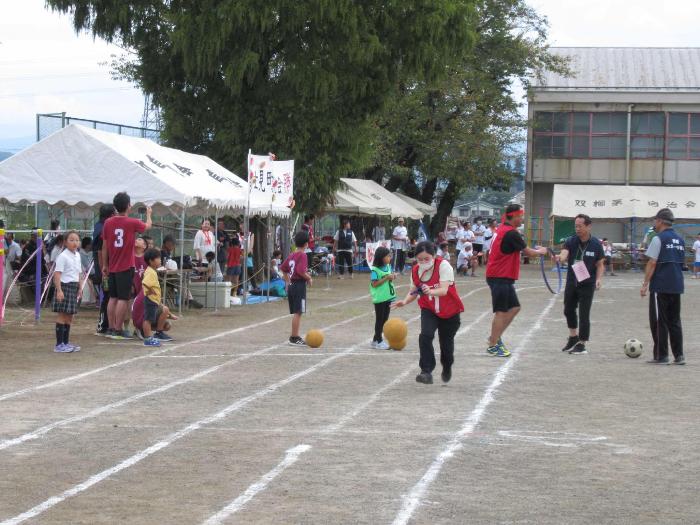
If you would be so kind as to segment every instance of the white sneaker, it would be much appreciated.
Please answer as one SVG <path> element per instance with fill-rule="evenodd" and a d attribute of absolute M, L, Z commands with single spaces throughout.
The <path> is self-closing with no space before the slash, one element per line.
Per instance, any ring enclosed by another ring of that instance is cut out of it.
<path fill-rule="evenodd" d="M 382 343 L 379 343 L 373 340 L 371 343 L 370 347 L 373 349 L 379 349 L 379 345 Z"/>
<path fill-rule="evenodd" d="M 380 350 L 389 350 L 390 348 L 390 347 L 387 342 L 383 341 L 380 343 L 378 343 L 376 348 Z"/>

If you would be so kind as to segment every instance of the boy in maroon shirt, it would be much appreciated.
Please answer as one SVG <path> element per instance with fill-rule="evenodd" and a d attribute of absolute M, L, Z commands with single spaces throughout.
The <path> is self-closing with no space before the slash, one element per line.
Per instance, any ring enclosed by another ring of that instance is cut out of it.
<path fill-rule="evenodd" d="M 305 231 L 296 232 L 295 239 L 296 251 L 289 255 L 280 267 L 284 279 L 287 286 L 287 292 L 289 308 L 290 312 L 293 316 L 292 321 L 292 331 L 289 341 L 289 345 L 294 346 L 306 346 L 306 342 L 299 335 L 301 316 L 306 310 L 306 284 L 312 285 L 312 279 L 308 271 L 307 257 L 305 252 L 309 243 L 309 234 Z"/>
<path fill-rule="evenodd" d="M 128 307 L 133 285 L 135 262 L 134 250 L 136 235 L 152 227 L 151 207 L 147 207 L 147 219 L 145 223 L 138 219 L 128 217 L 131 207 L 129 194 L 120 191 L 113 199 L 113 204 L 117 213 L 105 221 L 103 229 L 103 237 L 102 256 L 104 263 L 102 271 L 104 276 L 109 278 L 108 284 L 110 297 L 107 310 L 109 329 L 107 336 L 116 339 L 129 339 L 122 331 L 123 324 L 128 312 Z"/>

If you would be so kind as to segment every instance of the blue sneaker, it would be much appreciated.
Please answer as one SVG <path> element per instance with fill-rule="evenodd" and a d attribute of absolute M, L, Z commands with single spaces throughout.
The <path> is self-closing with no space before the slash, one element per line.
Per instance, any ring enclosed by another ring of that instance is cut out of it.
<path fill-rule="evenodd" d="M 161 346 L 161 341 L 156 338 L 152 336 L 144 340 L 144 346 L 148 346 L 157 347 Z"/>
<path fill-rule="evenodd" d="M 502 342 L 500 339 L 496 346 L 497 350 L 496 356 L 499 357 L 510 357 L 511 353 Z"/>
<path fill-rule="evenodd" d="M 54 352 L 59 353 L 69 353 L 73 352 L 73 348 L 71 346 L 61 343 L 54 346 Z"/>
<path fill-rule="evenodd" d="M 162 342 L 168 342 L 173 341 L 173 338 L 165 333 L 161 331 L 157 331 L 156 333 L 155 331 L 154 337 Z"/>
<path fill-rule="evenodd" d="M 497 344 L 493 346 L 489 346 L 487 349 L 487 353 L 492 356 L 497 356 L 500 349 L 499 345 Z"/>
<path fill-rule="evenodd" d="M 68 343 L 68 344 L 64 345 L 70 347 L 72 350 L 72 352 L 79 352 L 81 349 L 81 347 L 79 346 Z"/>

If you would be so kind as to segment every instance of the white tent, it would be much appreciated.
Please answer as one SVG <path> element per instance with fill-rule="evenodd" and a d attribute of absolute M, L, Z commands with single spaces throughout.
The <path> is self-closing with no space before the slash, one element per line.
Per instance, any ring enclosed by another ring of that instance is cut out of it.
<path fill-rule="evenodd" d="M 372 180 L 341 178 L 344 188 L 337 191 L 335 197 L 336 206 L 329 207 L 326 211 L 333 213 L 344 213 L 358 215 L 387 215 L 393 218 L 401 216 L 416 219 L 422 219 L 425 214 L 387 190 Z M 358 206 L 348 208 L 348 203 Z"/>
<path fill-rule="evenodd" d="M 603 185 L 564 185 L 558 184 L 554 186 L 552 201 L 552 216 L 572 218 L 581 213 L 597 219 L 608 219 L 653 218 L 660 208 L 670 208 L 677 219 L 700 219 L 700 187 L 643 186 Z"/>
<path fill-rule="evenodd" d="M 121 191 L 128 191 L 132 202 L 195 210 L 205 212 L 209 206 L 221 209 L 235 209 L 243 213 L 249 200 L 247 182 L 207 157 L 161 146 L 147 139 L 119 135 L 75 125 L 69 125 L 36 144 L 0 163 L 0 176 L 1 198 L 10 203 L 39 202 L 93 207 L 112 201 L 114 195 Z M 251 214 L 266 214 L 271 211 L 273 215 L 288 216 L 291 210 L 281 203 L 271 209 L 269 203 L 251 201 Z"/>
<path fill-rule="evenodd" d="M 423 203 L 423 202 L 408 196 L 400 193 L 394 194 L 405 202 L 410 205 L 427 215 L 431 217 L 437 214 L 437 210 L 435 206 Z"/>

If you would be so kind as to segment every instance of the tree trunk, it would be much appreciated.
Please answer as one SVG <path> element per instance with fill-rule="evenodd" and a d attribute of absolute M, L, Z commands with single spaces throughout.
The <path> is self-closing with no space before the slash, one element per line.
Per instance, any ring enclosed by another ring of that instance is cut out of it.
<path fill-rule="evenodd" d="M 443 194 L 437 207 L 437 213 L 433 218 L 430 225 L 430 233 L 431 237 L 436 238 L 439 232 L 443 230 L 446 222 L 447 217 L 451 214 L 451 211 L 457 198 L 456 184 L 451 180 L 448 185 Z"/>

